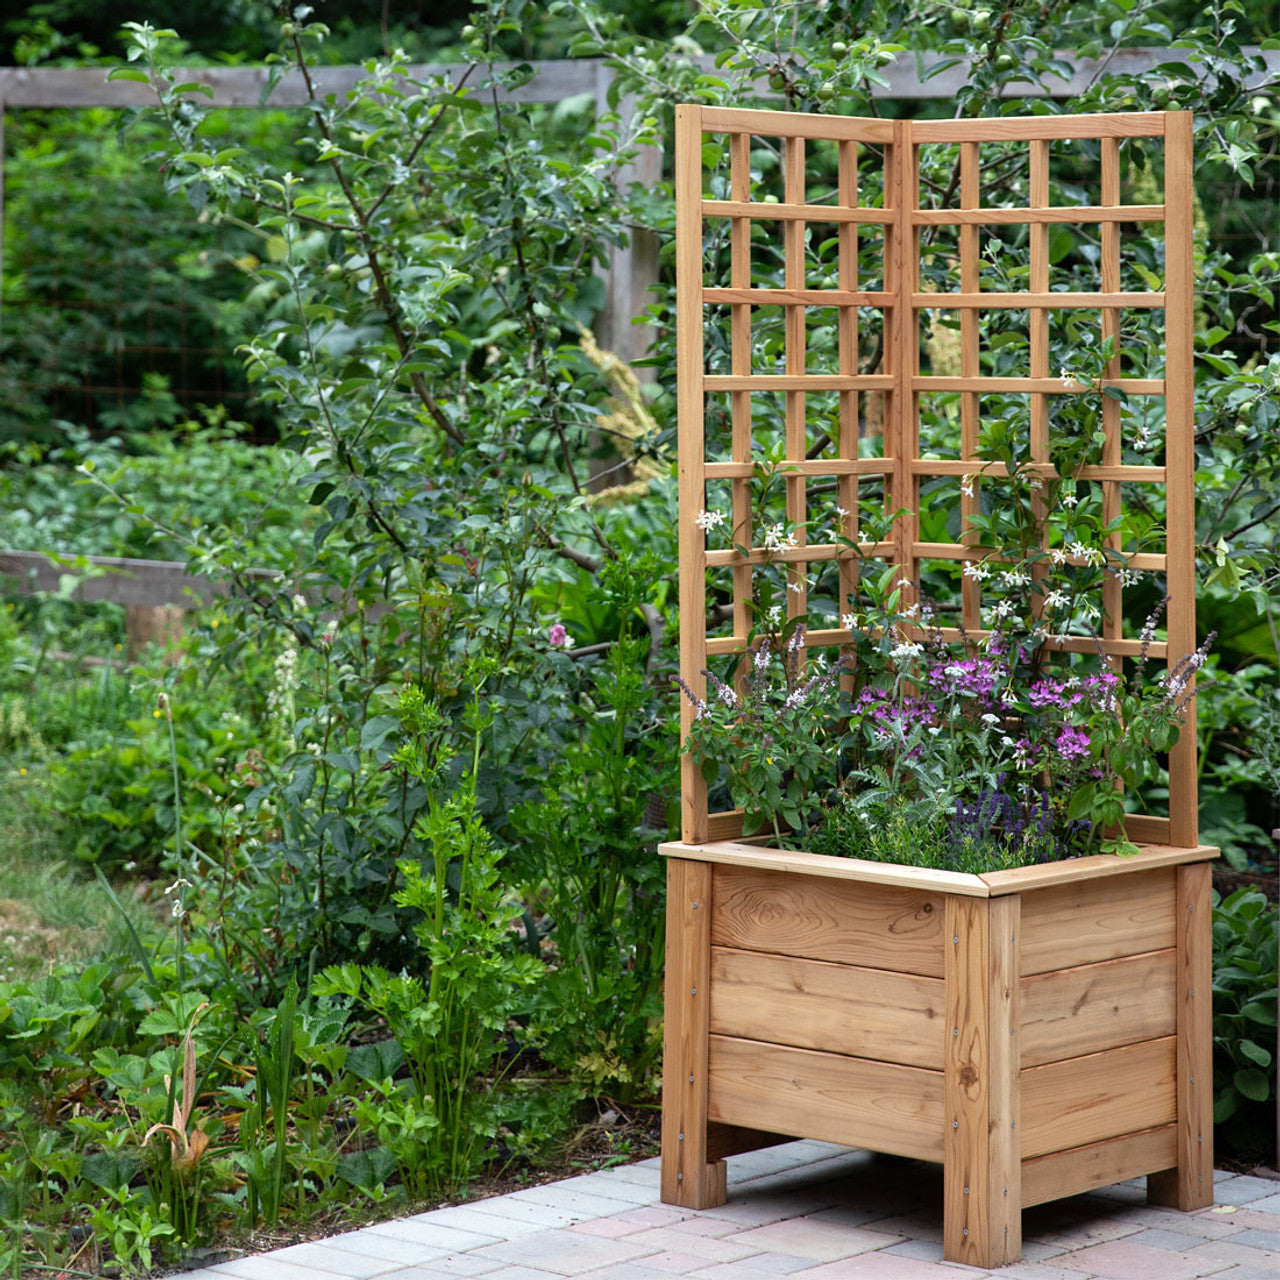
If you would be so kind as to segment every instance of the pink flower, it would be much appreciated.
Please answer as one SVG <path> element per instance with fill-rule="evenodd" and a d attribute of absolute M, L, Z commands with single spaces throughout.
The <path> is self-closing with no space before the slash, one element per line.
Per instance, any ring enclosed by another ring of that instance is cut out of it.
<path fill-rule="evenodd" d="M 563 624 L 556 622 L 550 628 L 548 634 L 548 643 L 554 647 L 569 647 L 572 643 L 572 639 Z"/>

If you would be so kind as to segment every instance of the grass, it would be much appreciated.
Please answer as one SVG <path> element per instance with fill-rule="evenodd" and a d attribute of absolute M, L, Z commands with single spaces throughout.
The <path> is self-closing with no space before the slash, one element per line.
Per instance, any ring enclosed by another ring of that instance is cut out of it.
<path fill-rule="evenodd" d="M 55 962 L 84 961 L 128 953 L 127 928 L 99 881 L 83 865 L 65 860 L 41 802 L 45 783 L 42 770 L 35 765 L 24 773 L 9 769 L 0 778 L 0 981 L 35 976 Z M 120 890 L 120 901 L 138 930 L 154 928 L 154 918 L 145 901 L 147 882 L 135 881 L 128 891 Z"/>

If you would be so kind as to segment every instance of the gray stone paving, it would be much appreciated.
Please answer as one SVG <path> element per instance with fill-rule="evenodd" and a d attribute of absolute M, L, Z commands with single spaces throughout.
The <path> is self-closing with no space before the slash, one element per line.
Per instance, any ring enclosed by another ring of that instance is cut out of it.
<path fill-rule="evenodd" d="M 987 1275 L 1013 1280 L 1280 1280 L 1280 1181 L 1217 1172 L 1214 1207 L 1188 1214 L 1146 1205 L 1143 1179 L 1025 1211 L 1023 1261 L 993 1273 L 941 1260 L 941 1168 L 803 1140 L 730 1159 L 730 1199 L 724 1207 L 698 1212 L 659 1204 L 657 1159 L 377 1225 L 265 1254 L 247 1256 L 173 1278 L 183 1280 L 437 1280 L 468 1275 L 493 1280 L 669 1280 L 675 1276 L 706 1280 L 978 1280 Z"/>

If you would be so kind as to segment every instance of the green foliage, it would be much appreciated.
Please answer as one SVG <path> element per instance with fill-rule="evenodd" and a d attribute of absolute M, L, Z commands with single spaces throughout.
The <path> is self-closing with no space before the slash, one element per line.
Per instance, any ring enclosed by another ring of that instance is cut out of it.
<path fill-rule="evenodd" d="M 1276 908 L 1257 890 L 1239 889 L 1223 900 L 1215 891 L 1213 932 L 1215 957 L 1213 989 L 1214 1009 L 1214 1121 L 1236 1150 L 1254 1152 L 1267 1144 L 1259 1139 L 1274 1132 L 1276 1090 L 1277 964 L 1277 940 L 1280 935 Z"/>

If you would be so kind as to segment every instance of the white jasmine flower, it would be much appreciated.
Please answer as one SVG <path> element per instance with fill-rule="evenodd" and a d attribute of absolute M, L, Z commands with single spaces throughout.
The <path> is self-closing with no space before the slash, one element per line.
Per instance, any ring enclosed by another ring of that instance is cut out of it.
<path fill-rule="evenodd" d="M 856 623 L 856 615 L 853 613 L 845 613 L 841 615 L 841 627 L 846 630 L 852 630 Z"/>
<path fill-rule="evenodd" d="M 971 499 L 974 495 L 974 476 L 970 474 L 962 475 L 960 488 L 963 496 Z"/>
<path fill-rule="evenodd" d="M 924 652 L 923 645 L 918 643 L 903 641 L 895 645 L 890 652 L 890 657 L 895 660 L 900 659 L 904 660 L 918 656 Z"/>
<path fill-rule="evenodd" d="M 705 532 L 713 529 L 724 523 L 726 517 L 723 512 L 716 510 L 701 510 L 695 520 L 695 524 Z"/>
<path fill-rule="evenodd" d="M 966 561 L 963 566 L 963 575 L 976 581 L 983 581 L 989 578 L 991 574 L 991 567 L 984 563 L 977 563 Z"/>

